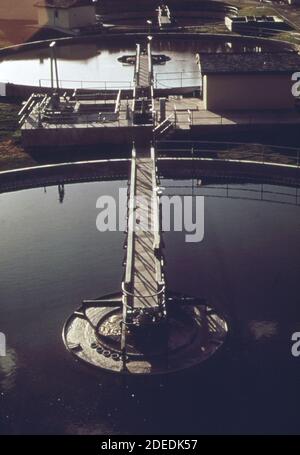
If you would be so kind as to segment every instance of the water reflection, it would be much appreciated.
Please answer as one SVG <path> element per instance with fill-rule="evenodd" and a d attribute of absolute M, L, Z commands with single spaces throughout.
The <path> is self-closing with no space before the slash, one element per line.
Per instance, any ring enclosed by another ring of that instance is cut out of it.
<path fill-rule="evenodd" d="M 62 204 L 64 200 L 65 196 L 65 185 L 63 184 L 62 184 L 58 185 L 59 202 Z"/>
<path fill-rule="evenodd" d="M 6 351 L 6 357 L 0 357 L 0 393 L 6 393 L 14 389 L 15 385 L 17 370 L 18 361 L 17 360 L 17 355 L 14 349 L 8 347 Z"/>
<path fill-rule="evenodd" d="M 265 339 L 276 337 L 278 334 L 278 326 L 279 326 L 278 322 L 270 321 L 250 321 L 249 324 L 249 330 L 251 335 L 254 339 L 255 341 L 259 341 Z"/>
<path fill-rule="evenodd" d="M 108 42 L 105 38 L 99 41 L 87 41 L 83 44 L 75 44 L 71 46 L 58 46 L 56 51 L 59 63 L 59 70 L 62 88 L 79 88 L 83 86 L 87 88 L 102 88 L 98 82 L 119 83 L 118 88 L 128 88 L 133 79 L 133 68 L 118 63 L 118 59 L 126 54 L 135 54 L 136 39 L 128 38 L 121 39 L 111 38 Z M 278 49 L 273 44 L 261 45 L 249 40 L 234 42 L 229 42 L 225 40 L 211 40 L 203 39 L 199 40 L 177 39 L 155 39 L 153 43 L 153 52 L 166 54 L 171 60 L 164 65 L 157 65 L 154 69 L 154 74 L 168 73 L 193 72 L 197 73 L 198 69 L 195 58 L 197 53 L 210 52 L 229 52 L 270 51 Z M 19 53 L 7 58 L 0 63 L 0 81 L 9 82 L 30 85 L 37 85 L 50 86 L 50 73 L 49 48 Z M 195 76 L 193 80 L 188 80 L 185 85 L 196 85 L 200 82 Z M 170 84 L 170 86 L 178 86 L 178 81 Z"/>
<path fill-rule="evenodd" d="M 57 57 L 61 60 L 82 61 L 87 61 L 92 58 L 102 53 L 96 43 L 85 43 L 84 45 L 80 44 L 75 44 L 61 47 L 59 46 L 56 47 L 56 53 Z M 21 60 L 25 62 L 27 60 L 31 61 L 38 60 L 42 62 L 49 59 L 50 53 L 48 46 L 44 48 L 39 48 L 33 51 L 28 51 L 22 52 L 6 58 L 5 61 L 16 61 Z"/>

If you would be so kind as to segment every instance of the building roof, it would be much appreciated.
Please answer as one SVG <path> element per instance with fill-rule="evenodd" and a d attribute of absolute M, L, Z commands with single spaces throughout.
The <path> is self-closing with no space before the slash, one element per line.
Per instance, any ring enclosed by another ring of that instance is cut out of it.
<path fill-rule="evenodd" d="M 93 4 L 92 0 L 40 0 L 34 5 L 38 7 L 56 8 L 56 9 L 60 8 L 67 9 L 75 7 L 85 6 L 89 6 L 93 5 Z"/>
<path fill-rule="evenodd" d="M 252 23 L 257 23 L 260 25 L 261 22 L 271 23 L 276 22 L 274 23 L 280 22 L 284 22 L 284 20 L 283 19 L 279 17 L 274 15 L 273 16 L 267 15 L 269 16 L 264 15 L 266 16 L 242 16 L 228 17 L 227 19 L 232 21 L 233 22 Z"/>
<path fill-rule="evenodd" d="M 202 74 L 236 74 L 253 73 L 291 73 L 300 71 L 300 55 L 296 52 L 290 52 L 268 53 L 263 52 L 261 53 L 216 53 L 198 54 L 197 58 Z"/>

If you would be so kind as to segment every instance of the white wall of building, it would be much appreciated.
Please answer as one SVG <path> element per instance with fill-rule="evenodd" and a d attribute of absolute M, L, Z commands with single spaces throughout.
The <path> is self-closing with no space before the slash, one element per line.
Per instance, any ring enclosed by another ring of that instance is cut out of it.
<path fill-rule="evenodd" d="M 208 75 L 203 77 L 203 96 L 205 109 L 212 110 L 236 110 L 289 109 L 294 107 L 295 103 L 295 99 L 292 94 L 292 86 L 291 75 L 287 74 L 277 74 L 230 74 L 226 75 Z"/>
<path fill-rule="evenodd" d="M 61 8 L 46 8 L 38 7 L 38 21 L 40 26 L 48 25 L 49 26 L 56 27 L 64 29 L 70 29 L 82 27 L 96 23 L 95 22 L 95 9 L 93 5 L 89 6 L 85 6 L 65 9 Z"/>
<path fill-rule="evenodd" d="M 38 9 L 37 7 L 38 15 L 38 24 L 41 26 L 43 26 L 47 24 L 53 24 L 54 20 L 54 15 L 53 17 L 54 9 L 50 8 L 46 9 L 46 8 L 39 7 Z"/>

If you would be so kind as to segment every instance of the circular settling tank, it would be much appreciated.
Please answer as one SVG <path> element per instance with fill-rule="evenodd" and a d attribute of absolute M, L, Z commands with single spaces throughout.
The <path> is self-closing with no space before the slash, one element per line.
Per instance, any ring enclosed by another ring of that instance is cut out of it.
<path fill-rule="evenodd" d="M 135 55 L 136 43 L 136 37 L 125 36 L 119 37 L 110 36 L 109 40 L 102 37 L 98 39 L 84 39 L 81 44 L 76 39 L 73 43 L 67 45 L 62 41 L 58 42 L 56 53 L 58 60 L 60 85 L 64 88 L 111 89 L 127 89 L 133 87 L 133 69 L 131 65 L 123 64 L 118 60 L 130 55 Z M 153 42 L 153 52 L 157 57 L 162 56 L 166 58 L 154 66 L 154 74 L 155 88 L 188 87 L 199 86 L 199 70 L 196 60 L 196 54 L 203 52 L 248 52 L 262 50 L 267 51 L 290 50 L 286 44 L 277 44 L 242 38 L 237 39 L 231 42 L 229 38 L 189 38 L 177 36 L 171 39 L 167 37 L 154 37 Z M 16 84 L 50 87 L 50 58 L 49 43 L 45 43 L 44 46 L 27 51 L 19 49 L 3 58 L 0 62 L 0 81 Z M 141 43 L 145 39 L 141 36 Z"/>
<path fill-rule="evenodd" d="M 0 194 L 1 254 L 0 258 L 1 288 L 1 330 L 7 337 L 7 356 L 0 361 L 1 406 L 0 411 L 1 433 L 100 434 L 140 433 L 171 432 L 192 432 L 196 434 L 221 431 L 288 433 L 297 431 L 298 402 L 294 400 L 299 388 L 299 364 L 291 354 L 291 335 L 299 330 L 300 217 L 298 188 L 246 182 L 224 184 L 216 182 L 196 188 L 191 181 L 164 180 L 165 193 L 172 195 L 205 195 L 205 232 L 202 242 L 186 243 L 185 232 L 165 232 L 166 278 L 169 289 L 181 295 L 190 295 L 207 300 L 207 306 L 226 316 L 230 324 L 230 336 L 225 346 L 210 360 L 185 371 L 183 375 L 169 375 L 167 380 L 157 376 L 131 384 L 135 377 L 127 375 L 124 387 L 117 385 L 118 375 L 107 375 L 103 369 L 86 369 L 67 352 L 61 338 L 63 324 L 83 300 L 111 294 L 120 289 L 122 270 L 124 232 L 99 232 L 96 227 L 97 201 L 102 194 L 118 199 L 119 189 L 128 185 L 126 180 L 65 184 L 64 198 L 56 186 Z M 110 347 L 118 342 L 119 333 L 114 331 L 114 318 L 120 319 L 120 315 L 109 313 L 98 328 L 97 336 Z M 191 331 L 184 330 L 178 339 L 181 350 L 200 334 L 191 322 Z M 94 335 L 93 331 L 88 347 L 95 356 Z M 237 411 L 246 407 L 247 415 L 236 420 Z M 170 337 L 170 347 L 175 351 L 178 344 Z M 274 393 L 276 398 L 276 414 L 270 403 L 274 403 Z M 106 358 L 101 347 L 97 355 Z M 201 321 L 201 310 L 194 322 Z M 200 342 L 196 353 L 200 356 Z"/>

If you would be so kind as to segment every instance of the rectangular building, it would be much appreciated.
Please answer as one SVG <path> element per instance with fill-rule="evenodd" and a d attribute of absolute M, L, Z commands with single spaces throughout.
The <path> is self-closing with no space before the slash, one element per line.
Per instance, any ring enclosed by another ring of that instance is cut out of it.
<path fill-rule="evenodd" d="M 49 28 L 65 30 L 69 30 L 91 26 L 95 24 L 96 18 L 95 3 L 91 0 L 41 0 L 36 3 L 36 7 L 38 8 L 38 22 L 41 27 L 46 26 Z"/>
<path fill-rule="evenodd" d="M 287 30 L 291 30 L 291 26 L 287 23 L 280 17 L 276 16 L 268 16 L 236 16 L 235 17 L 229 16 L 225 16 L 225 24 L 230 31 L 238 33 L 253 34 L 273 32 L 271 33 L 281 32 Z"/>
<path fill-rule="evenodd" d="M 203 54 L 197 56 L 202 81 L 204 106 L 206 110 L 249 110 L 290 109 L 295 107 L 295 98 L 292 93 L 292 87 L 294 83 L 291 76 L 296 72 L 300 72 L 300 55 L 295 52 L 285 52 L 283 53 L 243 53 L 239 54 L 231 53 Z"/>

